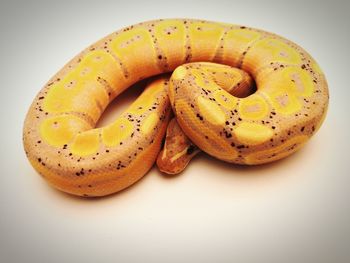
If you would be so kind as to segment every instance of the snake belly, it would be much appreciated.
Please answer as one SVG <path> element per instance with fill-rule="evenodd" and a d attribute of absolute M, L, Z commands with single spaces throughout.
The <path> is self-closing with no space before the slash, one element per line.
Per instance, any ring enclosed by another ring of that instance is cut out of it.
<path fill-rule="evenodd" d="M 47 83 L 36 96 L 26 116 L 23 132 L 24 149 L 31 164 L 50 184 L 61 191 L 80 196 L 102 196 L 118 192 L 139 180 L 153 165 L 160 150 L 172 108 L 179 124 L 188 137 L 202 150 L 219 159 L 236 164 L 261 164 L 284 158 L 297 150 L 317 131 L 326 115 L 329 97 L 327 84 L 324 74 L 314 59 L 299 46 L 277 35 L 260 30 L 237 25 L 187 19 L 166 19 L 137 24 L 112 33 L 84 50 L 70 61 L 56 74 Z M 151 83 L 134 103 L 112 123 L 104 127 L 95 128 L 97 121 L 109 103 L 132 84 L 142 79 L 173 71 L 172 77 L 162 76 Z M 235 97 L 225 90 L 215 76 L 229 77 L 230 67 L 238 68 L 248 73 L 256 83 L 256 92 L 244 98 Z"/>

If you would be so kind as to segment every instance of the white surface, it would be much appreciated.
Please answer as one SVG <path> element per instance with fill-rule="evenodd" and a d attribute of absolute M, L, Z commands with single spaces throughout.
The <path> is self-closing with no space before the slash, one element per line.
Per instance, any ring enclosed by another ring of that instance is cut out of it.
<path fill-rule="evenodd" d="M 299 2 L 233 1 L 173 1 L 143 2 L 128 1 L 105 1 L 65 3 L 61 1 L 37 3 L 10 1 L 0 4 L 1 51 L 1 118 L 3 122 L 1 132 L 0 231 L 0 262 L 345 262 L 350 262 L 349 243 L 349 174 L 347 166 L 349 162 L 349 107 L 347 103 L 350 94 L 348 86 L 349 4 L 333 1 L 328 4 Z M 122 27 L 146 20 L 169 17 L 187 17 L 234 23 L 260 28 L 279 34 L 301 45 L 313 55 L 325 72 L 329 83 L 331 99 L 328 117 L 320 130 L 307 146 L 292 157 L 272 164 L 250 168 L 225 164 L 204 155 L 198 156 L 183 174 L 170 178 L 163 176 L 154 168 L 137 184 L 120 193 L 103 199 L 87 200 L 69 196 L 52 189 L 36 173 L 26 159 L 21 142 L 23 120 L 33 98 L 46 81 L 70 59 L 84 48 L 107 34 Z"/>

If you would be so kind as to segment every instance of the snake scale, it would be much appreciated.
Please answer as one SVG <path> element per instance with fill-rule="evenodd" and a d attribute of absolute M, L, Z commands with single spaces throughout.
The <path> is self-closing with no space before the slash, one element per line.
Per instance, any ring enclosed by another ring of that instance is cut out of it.
<path fill-rule="evenodd" d="M 71 194 L 88 197 L 109 195 L 126 188 L 141 178 L 153 165 L 158 156 L 171 114 L 175 115 L 178 125 L 191 142 L 206 153 L 226 162 L 251 165 L 267 163 L 286 157 L 300 148 L 318 130 L 326 115 L 329 98 L 327 83 L 324 74 L 314 59 L 303 49 L 290 41 L 271 33 L 243 26 L 189 19 L 164 19 L 136 24 L 112 33 L 84 50 L 70 61 L 48 81 L 35 98 L 26 116 L 23 132 L 24 149 L 31 164 L 51 185 L 60 190 Z M 157 75 L 138 98 L 113 123 L 96 129 L 96 123 L 109 103 L 123 91 L 137 81 Z M 242 97 L 234 96 L 236 89 L 246 90 L 254 86 L 254 91 Z M 188 149 L 173 154 L 180 156 L 193 153 Z"/>

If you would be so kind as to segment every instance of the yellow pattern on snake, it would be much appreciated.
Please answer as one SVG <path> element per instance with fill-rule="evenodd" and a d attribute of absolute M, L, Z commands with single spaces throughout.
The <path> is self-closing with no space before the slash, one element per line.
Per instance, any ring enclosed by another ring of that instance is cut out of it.
<path fill-rule="evenodd" d="M 25 152 L 32 165 L 51 185 L 65 192 L 82 196 L 103 196 L 122 190 L 140 179 L 153 165 L 159 152 L 172 109 L 182 130 L 203 151 L 221 160 L 238 164 L 261 164 L 284 158 L 299 149 L 319 128 L 326 114 L 329 97 L 325 76 L 316 62 L 305 50 L 290 41 L 271 33 L 242 26 L 186 19 L 171 19 L 146 22 L 131 26 L 111 34 L 87 48 L 74 58 L 50 80 L 38 94 L 31 105 L 25 120 L 23 135 Z M 100 128 L 95 128 L 97 121 L 110 101 L 131 85 L 139 80 L 167 72 L 173 72 L 170 81 L 167 75 L 163 75 L 151 83 L 133 104 L 111 124 Z M 237 68 L 245 72 L 256 86 L 256 91 L 244 98 L 232 96 L 232 77 L 236 76 Z"/>

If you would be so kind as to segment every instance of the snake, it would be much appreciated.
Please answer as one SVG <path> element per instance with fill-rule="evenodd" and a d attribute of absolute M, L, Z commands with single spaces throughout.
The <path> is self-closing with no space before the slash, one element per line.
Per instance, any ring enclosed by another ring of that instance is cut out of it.
<path fill-rule="evenodd" d="M 325 75 L 315 59 L 305 50 L 293 42 L 273 33 L 245 26 L 194 19 L 158 19 L 126 27 L 110 34 L 89 46 L 73 58 L 46 83 L 33 100 L 25 117 L 23 129 L 23 144 L 26 155 L 33 168 L 54 188 L 73 195 L 88 197 L 97 197 L 112 194 L 125 189 L 139 180 L 150 170 L 156 161 L 163 144 L 162 157 L 168 156 L 169 143 L 163 140 L 170 120 L 174 115 L 178 129 L 189 139 L 183 144 L 192 146 L 172 151 L 172 161 L 187 155 L 193 155 L 194 146 L 219 160 L 240 165 L 256 165 L 268 163 L 287 157 L 298 150 L 318 131 L 326 116 L 329 100 L 329 92 Z M 102 127 L 96 127 L 97 122 L 110 102 L 130 86 L 143 79 L 149 80 L 143 92 L 114 122 Z"/>

